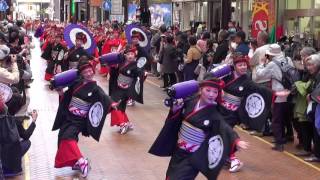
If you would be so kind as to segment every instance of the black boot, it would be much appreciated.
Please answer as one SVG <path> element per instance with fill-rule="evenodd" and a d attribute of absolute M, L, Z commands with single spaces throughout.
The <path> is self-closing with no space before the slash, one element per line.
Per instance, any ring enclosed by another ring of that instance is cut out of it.
<path fill-rule="evenodd" d="M 271 150 L 280 151 L 278 152 L 283 152 L 284 150 L 284 145 L 282 144 L 275 144 L 275 146 L 271 148 L 273 149 Z"/>

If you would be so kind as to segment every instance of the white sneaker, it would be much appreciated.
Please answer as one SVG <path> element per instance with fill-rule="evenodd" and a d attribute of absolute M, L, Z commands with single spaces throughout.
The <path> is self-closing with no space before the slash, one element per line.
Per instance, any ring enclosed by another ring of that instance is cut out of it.
<path fill-rule="evenodd" d="M 233 173 L 237 172 L 243 167 L 243 163 L 238 159 L 237 158 L 232 160 L 231 161 L 231 165 L 229 171 L 229 172 Z"/>
<path fill-rule="evenodd" d="M 81 175 L 83 178 L 87 177 L 88 173 L 89 173 L 90 167 L 88 159 L 82 158 L 78 160 L 79 164 L 78 162 L 80 168 L 81 174 Z"/>
<path fill-rule="evenodd" d="M 126 134 L 128 132 L 129 128 L 128 123 L 126 123 L 122 126 L 121 126 L 120 130 L 120 134 Z"/>

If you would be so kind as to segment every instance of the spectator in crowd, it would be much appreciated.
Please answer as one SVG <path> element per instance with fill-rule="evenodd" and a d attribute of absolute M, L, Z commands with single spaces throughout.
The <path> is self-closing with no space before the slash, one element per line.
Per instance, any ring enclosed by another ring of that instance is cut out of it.
<path fill-rule="evenodd" d="M 31 141 L 29 139 L 33 132 L 35 128 L 35 123 L 37 119 L 38 115 L 36 110 L 33 110 L 33 112 L 31 112 L 32 122 L 26 130 L 23 126 L 22 122 L 24 121 L 19 118 L 15 117 L 10 117 L 10 115 L 8 115 L 8 110 L 6 106 L 2 105 L 3 107 L 1 111 L 1 115 L 6 116 L 9 118 L 13 118 L 16 124 L 16 125 L 19 137 L 23 140 L 19 140 L 16 142 L 14 142 L 6 144 L 1 144 L 1 151 L 2 169 L 5 177 L 10 177 L 19 175 L 22 173 L 21 160 L 25 153 L 27 152 L 31 145 Z"/>
<path fill-rule="evenodd" d="M 237 49 L 236 47 L 235 52 L 239 52 L 243 55 L 248 55 L 249 51 L 250 50 L 248 45 L 247 45 L 245 41 L 246 37 L 246 36 L 245 32 L 241 31 L 238 31 L 235 35 L 235 41 L 237 44 Z"/>
<path fill-rule="evenodd" d="M 260 31 L 257 36 L 257 42 L 258 48 L 254 51 L 253 55 L 250 59 L 249 62 L 252 72 L 252 78 L 254 82 L 259 83 L 265 83 L 262 81 L 257 81 L 256 78 L 256 66 L 258 66 L 260 61 L 260 60 L 265 59 L 265 54 L 268 49 L 269 49 L 268 38 L 268 33 L 264 31 Z"/>
<path fill-rule="evenodd" d="M 208 39 L 206 43 L 206 51 L 203 55 L 203 66 L 207 69 L 208 69 L 210 64 L 211 64 L 213 59 L 212 60 L 212 55 L 214 55 L 214 44 L 213 40 L 209 39 Z M 209 56 L 211 56 L 211 59 L 209 59 Z"/>
<path fill-rule="evenodd" d="M 18 67 L 16 61 L 16 56 L 9 56 L 10 50 L 7 45 L 0 45 L 0 64 L 1 62 L 0 71 L 0 81 L 1 83 L 10 84 L 14 84 L 19 82 L 19 72 Z M 6 65 L 9 65 L 9 67 L 6 67 Z"/>
<path fill-rule="evenodd" d="M 186 81 L 190 80 L 197 79 L 197 75 L 194 72 L 194 71 L 198 64 L 200 59 L 202 56 L 201 50 L 196 46 L 197 41 L 195 36 L 191 36 L 190 35 L 189 40 L 190 47 L 187 53 L 187 58 L 185 59 L 184 76 L 184 80 Z"/>
<path fill-rule="evenodd" d="M 267 81 L 271 82 L 271 87 L 273 92 L 282 91 L 284 90 L 284 86 L 281 83 L 282 76 L 282 72 L 279 66 L 273 61 L 277 61 L 280 63 L 286 60 L 280 46 L 277 44 L 272 44 L 266 52 L 266 59 L 261 59 L 260 63 L 257 67 L 256 80 L 260 80 Z M 285 135 L 284 128 L 284 124 L 286 119 L 290 119 L 291 118 L 286 116 L 290 115 L 286 96 L 278 96 L 275 100 L 272 111 L 272 131 L 274 136 L 275 142 L 275 146 L 271 149 L 278 151 L 283 151 L 284 149 L 285 140 L 284 133 Z"/>
<path fill-rule="evenodd" d="M 227 39 L 228 37 L 228 32 L 225 30 L 220 30 L 220 32 L 218 34 L 218 47 L 216 49 L 213 60 L 212 64 L 220 64 L 226 57 L 228 53 L 229 49 L 229 44 Z"/>
<path fill-rule="evenodd" d="M 298 143 L 296 148 L 300 150 L 294 154 L 297 156 L 307 156 L 311 154 L 311 146 L 313 135 L 313 127 L 311 122 L 306 119 L 305 113 L 307 109 L 308 102 L 306 97 L 309 92 L 310 94 L 311 82 L 310 77 L 306 67 L 307 62 L 306 61 L 309 56 L 316 53 L 315 49 L 311 47 L 305 47 L 300 51 L 301 61 L 296 61 L 298 60 L 293 61 L 296 68 L 300 71 L 301 76 L 301 80 L 295 83 L 296 88 L 296 92 L 293 99 L 294 104 L 294 114 L 293 125 L 297 133 Z"/>
<path fill-rule="evenodd" d="M 177 74 L 178 80 L 178 82 L 183 82 L 184 80 L 183 68 L 184 66 L 184 60 L 187 56 L 188 48 L 189 50 L 190 46 L 188 42 L 188 38 L 187 33 L 180 33 L 182 34 L 178 34 L 176 38 L 176 47 L 177 49 L 179 62 Z"/>
<path fill-rule="evenodd" d="M 309 56 L 306 61 L 306 66 L 308 71 L 310 75 L 310 79 L 313 81 L 311 87 L 312 91 L 311 93 L 307 95 L 307 99 L 309 103 L 313 101 L 314 102 L 312 105 L 313 107 L 311 111 L 307 111 L 309 121 L 311 122 L 313 131 L 313 154 L 303 160 L 311 162 L 320 162 L 320 136 L 318 131 L 315 125 L 315 118 L 319 118 L 319 114 L 316 114 L 316 105 L 317 107 L 319 102 L 315 99 L 311 99 L 311 98 L 310 94 L 314 93 L 313 92 L 318 90 L 320 81 L 320 56 L 319 54 L 315 54 L 310 56 Z"/>
<path fill-rule="evenodd" d="M 178 54 L 176 49 L 174 45 L 174 39 L 172 35 L 167 35 L 166 38 L 166 43 L 164 47 L 160 52 L 160 60 L 162 63 L 163 82 L 164 82 L 163 88 L 165 89 L 171 86 L 177 82 L 176 77 L 176 73 L 178 66 Z"/>
<path fill-rule="evenodd" d="M 235 50 L 237 47 L 237 43 L 235 41 L 235 36 L 236 35 L 232 34 L 228 36 L 228 51 L 227 55 L 223 61 L 222 62 L 223 64 L 227 64 L 232 65 L 233 61 L 233 58 L 235 54 L 239 55 L 243 55 L 242 54 L 241 52 L 237 53 L 236 54 Z"/>
<path fill-rule="evenodd" d="M 152 36 L 150 43 L 151 45 L 151 50 L 153 58 L 156 62 L 152 65 L 152 69 L 153 69 L 155 75 L 158 76 L 160 75 L 158 71 L 157 73 L 157 62 L 159 62 L 159 54 L 161 46 L 162 37 L 166 37 L 164 36 L 167 30 L 166 25 L 164 24 L 162 25 L 161 25 L 158 32 Z M 161 36 L 162 34 L 163 36 Z"/>

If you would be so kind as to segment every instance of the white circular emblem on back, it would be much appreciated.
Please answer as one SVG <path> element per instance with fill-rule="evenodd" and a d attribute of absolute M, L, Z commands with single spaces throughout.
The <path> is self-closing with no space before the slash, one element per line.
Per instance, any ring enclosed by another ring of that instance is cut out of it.
<path fill-rule="evenodd" d="M 265 108 L 265 102 L 263 98 L 260 94 L 256 93 L 252 93 L 254 94 L 250 94 L 246 99 L 246 101 L 245 108 L 247 112 L 249 117 L 251 118 L 255 118 L 261 115 Z"/>
<path fill-rule="evenodd" d="M 136 82 L 135 85 L 135 90 L 137 94 L 140 94 L 140 78 L 138 77 Z"/>
<path fill-rule="evenodd" d="M 140 57 L 137 61 L 137 67 L 139 68 L 143 68 L 147 62 L 147 59 L 144 57 Z"/>
<path fill-rule="evenodd" d="M 58 55 L 57 60 L 60 61 L 64 58 L 64 52 L 65 51 L 61 50 Z"/>
<path fill-rule="evenodd" d="M 208 153 L 209 169 L 213 169 L 218 165 L 222 158 L 224 149 L 223 141 L 220 135 L 217 135 L 210 138 L 208 144 L 209 142 Z"/>
<path fill-rule="evenodd" d="M 98 102 L 94 103 L 91 107 L 89 111 L 89 120 L 91 124 L 93 127 L 97 127 L 99 126 L 102 119 L 103 115 L 104 112 L 103 107 L 101 102 Z"/>
<path fill-rule="evenodd" d="M 210 122 L 209 120 L 206 120 L 202 123 L 206 126 L 208 126 Z"/>

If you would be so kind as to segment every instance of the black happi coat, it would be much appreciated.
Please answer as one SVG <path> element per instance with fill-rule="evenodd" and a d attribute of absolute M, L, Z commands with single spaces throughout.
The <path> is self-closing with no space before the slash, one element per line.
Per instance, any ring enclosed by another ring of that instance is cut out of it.
<path fill-rule="evenodd" d="M 69 62 L 79 62 L 80 57 L 85 56 L 86 56 L 90 59 L 92 59 L 92 56 L 82 47 L 76 48 L 78 47 L 74 46 L 73 47 L 69 49 L 67 56 L 68 57 L 64 60 L 63 65 L 63 71 L 69 69 Z"/>
<path fill-rule="evenodd" d="M 226 160 L 229 156 L 231 152 L 234 152 L 235 144 L 236 140 L 239 138 L 236 132 L 227 124 L 225 122 L 220 114 L 217 109 L 217 105 L 210 105 L 201 109 L 197 111 L 193 111 L 198 101 L 198 97 L 195 97 L 190 100 L 186 101 L 182 109 L 175 113 L 170 110 L 169 114 L 162 129 L 160 133 L 151 147 L 148 153 L 158 156 L 172 156 L 176 153 L 178 136 L 178 133 L 181 127 L 182 121 L 184 120 L 196 127 L 202 129 L 207 136 L 206 138 L 198 150 L 194 152 L 189 154 L 190 161 L 193 167 L 205 175 L 210 180 L 216 179 L 220 171 Z M 217 164 L 214 168 L 210 169 L 208 157 L 209 142 L 213 137 L 221 136 L 223 146 L 222 149 L 221 159 L 216 162 Z M 209 120 L 209 124 L 204 122 Z"/>
<path fill-rule="evenodd" d="M 73 139 L 78 140 L 78 135 L 81 131 L 83 135 L 88 136 L 92 136 L 95 140 L 99 141 L 99 140 L 104 123 L 107 113 L 109 113 L 111 109 L 111 100 L 104 92 L 96 83 L 95 81 L 88 82 L 87 84 L 83 84 L 83 80 L 79 79 L 72 85 L 69 88 L 64 94 L 60 102 L 52 130 L 60 129 L 59 134 L 59 140 L 64 139 Z M 83 100 L 91 103 L 91 109 L 95 105 L 100 102 L 103 107 L 102 116 L 95 126 L 91 120 L 90 113 L 87 114 L 89 115 L 85 118 L 74 115 L 70 113 L 68 109 L 72 96 L 74 96 Z"/>
<path fill-rule="evenodd" d="M 113 69 L 113 74 L 111 74 L 112 78 L 112 82 L 110 77 L 109 86 L 113 87 L 112 88 L 112 92 L 111 96 L 114 97 L 113 100 L 118 99 L 116 100 L 120 99 L 124 91 L 125 95 L 142 104 L 143 104 L 143 89 L 144 77 L 144 73 L 143 69 L 138 67 L 136 61 L 128 63 L 125 62 L 127 61 L 125 61 L 118 65 L 118 67 Z M 133 78 L 133 81 L 128 89 L 122 89 L 122 88 L 118 86 L 117 81 L 119 74 L 120 74 Z"/>
<path fill-rule="evenodd" d="M 65 46 L 60 43 L 57 44 L 51 43 L 47 45 L 41 56 L 44 59 L 48 61 L 47 67 L 46 69 L 46 73 L 53 74 L 55 74 L 55 72 L 54 72 L 57 65 L 59 65 L 63 66 L 63 62 L 64 56 L 67 50 Z M 63 70 L 65 70 L 64 68 Z"/>
<path fill-rule="evenodd" d="M 234 96 L 241 97 L 241 102 L 239 108 L 235 111 L 229 110 L 222 106 L 219 106 L 219 110 L 229 125 L 233 126 L 239 123 L 239 121 L 248 125 L 252 128 L 256 130 L 260 131 L 265 123 L 265 122 L 270 111 L 272 100 L 272 91 L 265 87 L 259 85 L 252 81 L 250 77 L 246 74 L 239 77 L 235 79 L 234 74 L 232 73 L 222 79 L 225 83 L 224 92 L 228 93 Z M 257 117 L 253 118 L 248 115 L 248 111 L 246 108 L 246 104 L 248 108 L 248 97 L 255 93 L 260 94 L 264 100 L 265 106 L 261 114 Z"/>
<path fill-rule="evenodd" d="M 89 58 L 91 57 L 86 50 L 82 47 L 76 48 L 75 46 L 71 48 L 70 48 L 68 53 L 67 62 L 78 62 L 81 56 L 85 56 L 84 55 L 89 57 Z"/>

